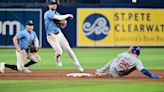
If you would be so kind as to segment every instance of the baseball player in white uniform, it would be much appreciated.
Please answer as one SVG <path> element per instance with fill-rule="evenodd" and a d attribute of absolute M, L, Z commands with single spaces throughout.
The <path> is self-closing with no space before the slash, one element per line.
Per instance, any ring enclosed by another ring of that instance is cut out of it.
<path fill-rule="evenodd" d="M 65 28 L 67 24 L 66 18 L 67 19 L 72 19 L 73 17 L 73 15 L 71 14 L 60 15 L 56 10 L 58 2 L 55 0 L 49 0 L 48 3 L 49 10 L 45 12 L 44 17 L 46 33 L 47 33 L 47 40 L 48 42 L 54 50 L 55 52 L 55 56 L 54 56 L 56 63 L 58 67 L 62 67 L 61 59 L 60 59 L 64 49 L 67 52 L 74 63 L 76 67 L 77 67 L 80 72 L 83 72 L 84 71 L 82 66 L 80 64 L 78 60 L 70 46 L 67 40 L 63 34 L 61 30 L 61 28 Z"/>
<path fill-rule="evenodd" d="M 140 47 L 138 46 L 133 46 L 127 51 L 129 52 L 125 52 L 118 55 L 116 59 L 115 57 L 114 59 L 110 61 L 102 67 L 103 68 L 97 69 L 96 77 L 97 76 L 104 76 L 109 75 L 113 77 L 121 77 L 129 74 L 136 69 L 137 69 L 143 73 L 145 75 L 151 78 L 160 78 L 160 76 L 153 74 L 149 72 L 147 72 L 149 71 L 145 69 L 140 59 L 138 59 L 138 57 L 140 54 Z"/>
<path fill-rule="evenodd" d="M 30 66 L 40 61 L 41 60 L 40 56 L 36 53 L 38 49 L 39 43 L 36 33 L 33 30 L 34 26 L 33 21 L 30 20 L 26 22 L 26 29 L 23 30 L 17 33 L 13 38 L 13 42 L 16 49 L 16 55 L 17 61 L 16 65 L 13 65 L 4 63 L 0 63 L 0 72 L 3 73 L 5 68 L 9 68 L 13 70 L 20 71 L 24 71 L 26 73 L 31 73 L 31 71 L 27 68 Z M 31 60 L 26 64 L 25 65 L 25 61 L 27 58 Z M 34 47 L 31 46 L 34 44 Z M 33 47 L 33 51 L 31 50 Z"/>

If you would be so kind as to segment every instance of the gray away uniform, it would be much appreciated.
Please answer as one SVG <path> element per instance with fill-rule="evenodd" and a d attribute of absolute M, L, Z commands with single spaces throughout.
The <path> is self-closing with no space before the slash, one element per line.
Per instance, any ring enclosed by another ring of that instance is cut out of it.
<path fill-rule="evenodd" d="M 110 61 L 101 68 L 99 69 L 98 70 L 99 73 L 103 73 L 107 71 L 109 71 L 109 74 L 114 77 L 122 76 L 127 75 L 136 69 L 140 70 L 144 69 L 144 67 L 140 59 L 139 59 L 135 57 L 134 57 L 127 52 L 126 52 L 119 54 L 117 57 Z"/>

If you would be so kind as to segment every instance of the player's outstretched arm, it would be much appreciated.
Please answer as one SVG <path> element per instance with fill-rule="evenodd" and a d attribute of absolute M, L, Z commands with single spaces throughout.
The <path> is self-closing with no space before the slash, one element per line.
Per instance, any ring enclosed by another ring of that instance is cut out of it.
<path fill-rule="evenodd" d="M 73 15 L 71 14 L 66 14 L 64 15 L 55 15 L 54 14 L 53 19 L 60 20 L 64 20 L 68 18 L 72 19 L 73 17 Z"/>
<path fill-rule="evenodd" d="M 156 75 L 151 73 L 147 70 L 146 69 L 142 69 L 141 72 L 145 75 L 151 78 L 162 78 L 158 75 Z"/>

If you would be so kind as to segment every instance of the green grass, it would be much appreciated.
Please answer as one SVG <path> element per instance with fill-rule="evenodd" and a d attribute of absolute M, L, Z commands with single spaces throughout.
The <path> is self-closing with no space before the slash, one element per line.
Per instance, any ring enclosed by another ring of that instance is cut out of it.
<path fill-rule="evenodd" d="M 131 81 L 110 80 L 95 80 L 97 81 L 91 80 L 40 80 L 42 81 L 36 80 L 0 80 L 0 92 L 164 92 L 164 83 L 162 82 L 151 82 Z M 127 48 L 76 48 L 74 49 L 73 49 L 80 62 L 84 67 L 86 69 L 96 69 L 100 67 L 108 61 L 115 57 L 116 57 L 116 55 L 127 50 Z M 160 70 L 164 70 L 164 48 L 142 48 L 140 58 L 147 69 Z M 35 65 L 29 68 L 36 69 L 57 69 L 53 57 L 54 54 L 52 49 L 40 49 L 39 53 L 42 58 L 42 61 Z M 0 62 L 4 62 L 14 64 L 16 63 L 15 50 L 16 49 L 0 49 Z M 74 65 L 69 57 L 65 51 L 62 56 L 63 69 L 75 69 Z"/>
<path fill-rule="evenodd" d="M 49 81 L 22 81 L 16 80 L 18 81 L 1 81 L 0 84 L 0 91 L 3 92 L 164 92 L 164 87 L 163 89 L 164 83 L 153 83 L 145 82 L 147 83 L 139 82 L 122 81 L 112 80 L 95 80 L 97 81 L 89 80 L 80 80 L 68 81 L 70 80 L 62 81 L 63 80 L 59 81 L 60 80 L 52 81 L 53 80 Z"/>
<path fill-rule="evenodd" d="M 73 49 L 80 62 L 84 67 L 86 69 L 96 69 L 99 67 L 100 67 L 110 60 L 117 56 L 117 54 L 118 54 L 127 50 L 127 48 L 77 48 Z M 141 59 L 144 65 L 147 69 L 164 70 L 164 48 L 142 48 L 141 51 L 140 59 Z M 57 68 L 55 64 L 54 57 L 54 53 L 52 49 L 40 49 L 39 53 L 40 57 L 41 55 L 42 61 L 35 65 L 29 68 L 36 69 L 57 69 Z M 0 62 L 4 62 L 14 64 L 16 63 L 15 50 L 16 49 L 0 49 Z M 62 56 L 63 69 L 73 69 L 75 68 L 72 61 L 71 60 L 66 52 L 64 52 Z"/>

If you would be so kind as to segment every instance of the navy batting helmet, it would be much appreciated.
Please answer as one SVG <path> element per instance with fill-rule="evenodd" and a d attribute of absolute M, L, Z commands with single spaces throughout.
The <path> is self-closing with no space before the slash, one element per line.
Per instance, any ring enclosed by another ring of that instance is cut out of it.
<path fill-rule="evenodd" d="M 132 48 L 131 49 L 133 54 L 141 55 L 140 54 L 140 47 L 138 46 L 132 46 Z"/>

